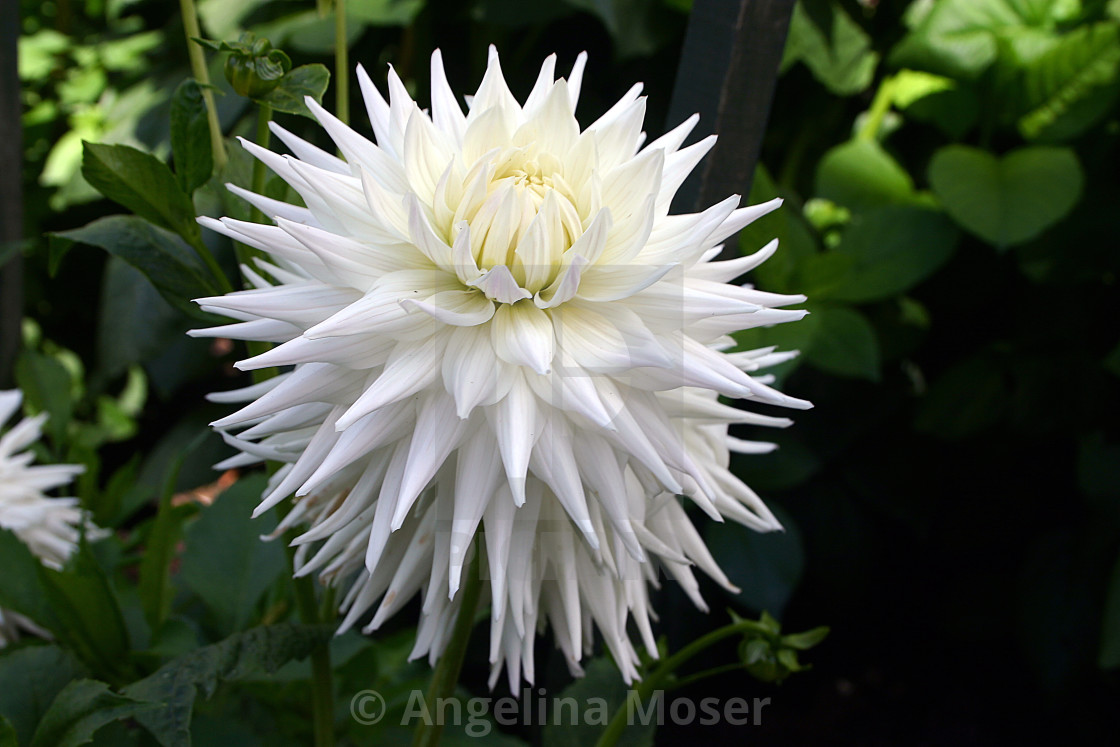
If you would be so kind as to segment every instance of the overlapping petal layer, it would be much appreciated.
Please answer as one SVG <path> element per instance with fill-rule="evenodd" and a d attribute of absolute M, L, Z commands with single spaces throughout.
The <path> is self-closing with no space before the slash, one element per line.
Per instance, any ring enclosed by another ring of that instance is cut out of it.
<path fill-rule="evenodd" d="M 313 102 L 307 102 L 343 156 L 338 158 L 274 125 L 273 130 L 294 155 L 282 156 L 246 142 L 244 146 L 292 186 L 307 207 L 291 205 L 232 188 L 274 220 L 274 226 L 203 218 L 200 223 L 267 254 L 249 273 L 254 288 L 197 302 L 235 322 L 193 334 L 275 342 L 273 349 L 237 364 L 243 370 L 290 365 L 279 377 L 213 399 L 245 406 L 214 424 L 241 453 L 219 466 L 232 468 L 265 459 L 281 462 L 258 511 L 296 497 L 281 530 L 301 525 L 297 571 L 345 588 L 342 626 L 374 630 L 419 593 L 423 600 L 414 655 L 438 658 L 447 641 L 472 553 L 482 551 L 490 601 L 493 678 L 505 667 L 512 690 L 534 677 L 533 635 L 549 625 L 573 672 L 598 631 L 629 682 L 638 659 L 627 631 L 630 621 L 653 653 L 649 589 L 664 571 L 703 609 L 693 566 L 730 588 L 687 515 L 681 494 L 717 521 L 729 518 L 764 532 L 780 526 L 760 499 L 728 471 L 729 450 L 756 453 L 769 446 L 728 437 L 731 423 L 784 427 L 790 421 L 728 407 L 717 396 L 797 408 L 810 404 L 775 391 L 756 371 L 790 357 L 772 350 L 729 353 L 732 331 L 800 319 L 805 312 L 780 308 L 805 300 L 728 284 L 773 254 L 776 242 L 741 260 L 715 261 L 724 240 L 780 202 L 740 208 L 734 196 L 698 214 L 669 215 L 671 197 L 715 139 L 681 148 L 696 117 L 643 148 L 644 101 L 637 86 L 583 131 L 574 116 L 585 60 L 581 54 L 568 78 L 557 79 L 551 56 L 523 105 L 509 92 L 493 50 L 485 77 L 464 113 L 448 86 L 438 51 L 432 61 L 432 112 L 420 110 L 391 69 L 387 102 L 362 70 L 358 74 L 377 144 L 359 135 Z"/>

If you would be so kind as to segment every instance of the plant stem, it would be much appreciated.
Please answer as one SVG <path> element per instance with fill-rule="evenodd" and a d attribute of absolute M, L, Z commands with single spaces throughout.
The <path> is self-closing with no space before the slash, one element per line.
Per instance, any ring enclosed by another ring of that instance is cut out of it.
<path fill-rule="evenodd" d="M 332 671 L 329 647 L 328 643 L 321 643 L 313 649 L 310 656 L 312 673 L 312 702 L 314 747 L 331 747 L 335 744 L 334 725 L 334 705 Z M 312 578 L 309 575 L 293 579 L 297 610 L 302 621 L 307 624 L 315 624 L 321 621 Z M 293 560 L 294 550 L 285 537 L 290 564 Z M 323 621 L 327 621 L 324 615 Z"/>
<path fill-rule="evenodd" d="M 227 159 L 221 130 L 210 84 L 210 79 L 202 47 L 193 40 L 201 36 L 194 0 L 180 0 L 180 7 L 186 38 L 189 58 L 193 75 L 202 87 L 202 95 L 206 106 L 212 151 L 214 171 L 219 171 L 225 166 Z"/>
<path fill-rule="evenodd" d="M 426 704 L 430 713 L 435 713 L 439 700 L 448 698 L 454 693 L 462 666 L 481 592 L 480 558 L 482 554 L 481 546 L 476 542 L 474 558 L 464 572 L 463 584 L 459 591 L 462 600 L 448 644 L 436 665 L 426 697 Z M 415 731 L 412 747 L 434 747 L 438 745 L 443 728 L 442 720 L 437 719 L 430 721 L 426 719 Z"/>
<path fill-rule="evenodd" d="M 639 702 L 644 702 L 661 687 L 663 681 L 687 661 L 702 651 L 723 639 L 738 634 L 750 631 L 766 634 L 770 632 L 756 621 L 742 620 L 725 626 L 709 633 L 689 643 L 679 651 L 666 659 L 647 677 L 637 686 L 636 693 Z M 624 705 L 617 710 L 597 742 L 595 747 L 612 747 L 616 744 L 628 725 L 627 709 Z"/>
<path fill-rule="evenodd" d="M 868 112 L 867 118 L 857 134 L 857 139 L 867 141 L 874 141 L 889 110 L 893 101 L 895 78 L 887 77 L 880 84 Z"/>
<path fill-rule="evenodd" d="M 255 143 L 264 148 L 268 149 L 270 141 L 269 123 L 272 117 L 272 106 L 266 103 L 259 103 Z M 253 164 L 251 188 L 252 192 L 263 195 L 265 191 L 267 173 L 265 164 L 259 159 L 255 159 Z M 240 242 L 233 242 L 239 266 L 244 265 L 251 266 L 254 259 L 262 255 L 258 251 Z M 259 341 L 247 341 L 246 346 L 251 357 L 265 352 L 271 348 L 270 343 Z M 253 371 L 254 384 L 276 376 L 279 370 L 272 367 L 265 369 L 257 369 Z M 258 208 L 252 207 L 251 220 L 258 223 L 263 222 L 265 217 Z"/>
<path fill-rule="evenodd" d="M 262 148 L 268 149 L 270 145 L 270 130 L 269 126 L 272 116 L 272 106 L 267 103 L 259 103 L 258 115 L 255 139 L 256 144 Z M 254 159 L 251 186 L 253 192 L 264 195 L 267 173 L 265 164 L 261 159 Z M 260 222 L 264 216 L 258 208 L 254 207 L 252 213 L 254 222 Z"/>
<path fill-rule="evenodd" d="M 346 30 L 346 0 L 335 0 L 335 80 L 336 102 L 336 117 L 346 125 L 349 121 L 349 77 L 348 46 Z"/>

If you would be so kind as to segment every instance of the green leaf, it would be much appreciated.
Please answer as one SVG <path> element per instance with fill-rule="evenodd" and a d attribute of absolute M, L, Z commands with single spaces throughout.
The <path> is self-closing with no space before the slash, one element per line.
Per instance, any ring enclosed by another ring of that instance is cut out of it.
<path fill-rule="evenodd" d="M 190 299 L 221 294 L 221 290 L 193 249 L 178 236 L 135 216 L 116 215 L 98 219 L 80 228 L 51 235 L 52 240 L 86 244 L 100 248 L 124 260 L 144 274 L 165 299 L 179 309 L 195 317 L 210 319 Z"/>
<path fill-rule="evenodd" d="M 791 19 L 782 62 L 783 70 L 796 61 L 801 61 L 809 68 L 816 79 L 837 95 L 853 95 L 866 89 L 871 84 L 878 61 L 878 54 L 871 50 L 871 39 L 855 21 L 833 0 L 802 0 L 795 5 Z"/>
<path fill-rule="evenodd" d="M 200 241 L 200 229 L 195 221 L 196 213 L 190 197 L 180 186 L 168 166 L 154 156 L 126 145 L 109 145 L 83 142 L 82 174 L 89 183 L 106 197 L 113 200 L 156 225 L 179 234 L 189 243 L 195 244 Z"/>
<path fill-rule="evenodd" d="M 170 610 L 173 592 L 170 582 L 170 566 L 181 534 L 182 522 L 194 513 L 194 506 L 187 505 L 176 507 L 172 505 L 172 496 L 184 459 L 198 444 L 205 434 L 201 432 L 199 438 L 179 454 L 167 475 L 160 498 L 156 518 L 146 539 L 145 551 L 140 563 L 138 589 L 146 620 L 151 630 L 158 630 L 166 618 Z"/>
<path fill-rule="evenodd" d="M 213 157 L 207 113 L 201 85 L 192 78 L 182 82 L 176 89 L 172 97 L 170 111 L 170 135 L 176 178 L 184 191 L 189 194 L 209 179 L 213 169 Z"/>
<path fill-rule="evenodd" d="M 130 648 L 129 635 L 117 597 L 108 579 L 92 554 L 87 543 L 82 541 L 62 572 L 43 567 L 42 574 L 46 581 L 46 600 L 50 608 L 52 620 L 46 625 L 58 639 L 69 646 L 96 674 L 108 679 L 124 679 L 131 675 L 128 655 Z"/>
<path fill-rule="evenodd" d="M 824 625 L 805 632 L 785 635 L 780 638 L 783 645 L 796 650 L 807 650 L 814 647 L 820 643 L 828 636 L 830 629 Z"/>
<path fill-rule="evenodd" d="M 29 745 L 33 735 L 44 714 L 58 693 L 71 681 L 85 675 L 82 665 L 68 652 L 56 645 L 31 645 L 0 651 L 0 711 L 12 726 L 22 745 Z M 4 577 L 11 573 L 5 565 Z"/>
<path fill-rule="evenodd" d="M 1072 138 L 1090 127 L 1111 110 L 1120 87 L 1117 83 L 1120 71 L 1120 23 L 1098 23 L 1077 28 L 1061 38 L 1052 49 L 1026 65 L 1022 72 L 1021 93 L 1023 114 L 1018 121 L 1018 128 L 1025 138 L 1054 140 Z"/>
<path fill-rule="evenodd" d="M 959 362 L 935 380 L 919 405 L 914 426 L 915 430 L 948 439 L 957 439 L 976 434 L 999 421 L 1008 406 L 1007 380 L 1001 368 L 988 356 L 976 356 Z"/>
<path fill-rule="evenodd" d="M 938 0 L 914 28 L 892 51 L 890 61 L 893 66 L 913 68 L 965 80 L 976 78 L 996 61 L 1001 34 L 1023 27 L 1051 28 L 1057 19 L 1050 12 L 1055 0 Z"/>
<path fill-rule="evenodd" d="M 914 70 L 901 70 L 892 79 L 892 97 L 894 105 L 911 119 L 934 124 L 953 139 L 959 139 L 973 127 L 979 115 L 979 99 L 973 86 L 961 83 L 946 77 Z"/>
<path fill-rule="evenodd" d="M 620 710 L 627 708 L 628 687 L 619 675 L 616 665 L 607 656 L 592 660 L 586 667 L 584 676 L 577 679 L 560 693 L 560 698 L 573 698 L 580 707 L 577 723 L 549 724 L 542 731 L 541 747 L 586 747 L 596 744 L 610 719 Z M 648 724 L 644 723 L 639 713 L 635 709 L 633 722 L 625 729 L 616 744 L 625 747 L 652 747 L 656 730 L 656 718 L 652 718 Z M 642 703 L 640 707 L 645 710 L 650 704 Z M 667 694 L 662 690 L 660 697 L 665 698 Z"/>
<path fill-rule="evenodd" d="M 212 612 L 222 631 L 227 632 L 244 629 L 251 623 L 256 603 L 277 576 L 290 570 L 280 542 L 264 542 L 259 538 L 275 529 L 276 519 L 271 513 L 256 519 L 250 518 L 259 501 L 266 482 L 261 474 L 240 480 L 199 513 L 199 518 L 186 529 L 180 576 L 183 583 L 202 598 Z"/>
<path fill-rule="evenodd" d="M 30 747 L 76 747 L 90 742 L 98 728 L 119 719 L 131 717 L 141 711 L 159 707 L 159 703 L 148 703 L 111 692 L 106 683 L 87 679 L 72 681 L 57 695 L 36 730 Z"/>
<path fill-rule="evenodd" d="M 879 378 L 879 346 L 872 326 L 863 315 L 853 309 L 837 306 L 814 306 L 810 314 L 817 317 L 817 326 L 812 344 L 804 353 L 807 362 L 819 369 L 836 375 L 863 378 L 877 382 Z"/>
<path fill-rule="evenodd" d="M 200 692 L 209 699 L 220 682 L 237 680 L 257 671 L 273 672 L 290 660 L 305 658 L 314 647 L 330 639 L 335 629 L 330 625 L 298 625 L 285 623 L 261 627 L 233 635 L 219 643 L 197 649 L 166 664 L 150 676 L 124 688 L 123 694 L 139 700 L 164 703 L 165 708 L 137 713 L 136 718 L 165 747 L 190 747 L 190 722 L 196 696 Z"/>
<path fill-rule="evenodd" d="M 1097 432 L 1081 437 L 1078 444 L 1076 464 L 1077 484 L 1082 494 L 1088 499 L 1088 503 L 1103 517 L 1120 527 L 1120 443 L 1107 441 L 1102 432 Z"/>
<path fill-rule="evenodd" d="M 611 36 L 615 52 L 621 60 L 636 57 L 647 57 L 657 50 L 666 40 L 667 34 L 656 13 L 657 4 L 640 0 L 564 0 L 563 4 L 583 10 L 599 18 Z M 521 5 L 549 5 L 553 3 L 521 3 Z"/>
<path fill-rule="evenodd" d="M 829 150 L 820 161 L 816 174 L 815 183 L 816 195 L 847 207 L 857 212 L 889 204 L 905 203 L 914 200 L 914 185 L 908 173 L 877 142 L 860 139 L 844 143 Z"/>
<path fill-rule="evenodd" d="M 16 731 L 14 727 L 6 717 L 0 715 L 0 747 L 19 747 L 18 739 Z"/>
<path fill-rule="evenodd" d="M 128 635 L 116 597 L 104 574 L 90 553 L 88 545 L 82 541 L 63 572 L 44 567 L 18 538 L 6 530 L 0 530 L 0 566 L 5 570 L 0 576 L 0 605 L 21 613 L 47 629 L 93 670 L 108 677 L 127 677 Z"/>
<path fill-rule="evenodd" d="M 1024 242 L 1038 235 L 1065 217 L 1080 199 L 1084 176 L 1074 151 L 1066 148 L 1035 146 L 1015 150 L 999 158 L 979 149 L 957 145 L 940 148 L 931 159 L 929 174 L 931 187 L 950 215 L 961 226 L 1000 248 Z"/>
<path fill-rule="evenodd" d="M 727 592 L 730 598 L 755 610 L 771 610 L 780 616 L 801 579 L 804 566 L 804 554 L 800 533 L 790 517 L 783 512 L 775 511 L 786 531 L 763 534 L 733 522 L 708 522 L 704 530 L 705 543 L 719 566 L 731 582 L 740 589 L 739 593 Z"/>
<path fill-rule="evenodd" d="M 71 377 L 65 367 L 56 359 L 29 349 L 22 352 L 16 362 L 16 378 L 29 403 L 36 411 L 48 413 L 49 417 L 45 426 L 56 450 L 60 450 L 66 445 L 66 435 L 73 413 L 73 403 L 71 399 Z"/>
<path fill-rule="evenodd" d="M 750 223 L 739 234 L 740 251 L 745 255 L 753 253 L 774 239 L 779 239 L 779 246 L 775 254 L 752 273 L 758 285 L 768 291 L 781 293 L 802 292 L 792 285 L 794 269 L 800 260 L 817 252 L 817 242 L 812 231 L 802 215 L 787 202 L 784 206 Z M 758 204 L 782 196 L 764 166 L 760 164 L 756 167 L 748 200 L 749 204 Z"/>
<path fill-rule="evenodd" d="M 1101 668 L 1108 669 L 1120 667 L 1120 557 L 1118 557 L 1112 570 L 1105 600 L 1105 608 L 1102 620 L 1101 641 L 1099 652 L 1098 663 Z"/>
<path fill-rule="evenodd" d="M 0 607 L 21 613 L 40 625 L 47 626 L 51 620 L 45 584 L 40 574 L 41 563 L 32 553 L 29 547 L 12 532 L 5 528 L 0 528 L 0 568 L 4 569 L 0 576 Z"/>
<path fill-rule="evenodd" d="M 767 369 L 767 373 L 774 375 L 779 383 L 793 370 L 805 361 L 805 354 L 815 343 L 821 319 L 815 312 L 815 310 L 800 320 L 766 327 L 755 327 L 732 334 L 738 344 L 737 349 L 749 350 L 772 346 L 784 351 L 800 351 L 801 355 L 792 360 Z"/>
<path fill-rule="evenodd" d="M 323 64 L 311 64 L 297 67 L 291 70 L 281 78 L 276 88 L 257 101 L 270 105 L 275 111 L 314 118 L 304 102 L 305 96 L 310 96 L 316 101 L 321 103 L 322 97 L 328 87 L 330 76 L 328 69 Z"/>
<path fill-rule="evenodd" d="M 905 292 L 931 275 L 949 259 L 956 245 L 958 233 L 952 223 L 941 213 L 917 207 L 905 206 L 890 206 L 858 215 L 844 231 L 840 245 L 833 253 L 852 259 L 849 266 L 832 291 L 815 295 L 806 290 L 811 297 L 862 303 L 883 299 Z"/>

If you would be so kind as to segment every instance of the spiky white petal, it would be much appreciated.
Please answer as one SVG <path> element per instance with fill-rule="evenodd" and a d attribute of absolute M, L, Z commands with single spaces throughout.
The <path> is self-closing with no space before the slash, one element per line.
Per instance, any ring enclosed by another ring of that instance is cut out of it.
<path fill-rule="evenodd" d="M 763 532 L 781 528 L 763 502 L 728 470 L 729 452 L 762 453 L 773 446 L 727 436 L 730 423 L 785 427 L 791 421 L 721 405 L 717 395 L 800 409 L 810 404 L 778 392 L 752 373 L 788 358 L 772 349 L 727 353 L 728 333 L 798 319 L 806 312 L 780 309 L 805 299 L 726 284 L 774 254 L 775 243 L 741 260 L 714 261 L 725 239 L 781 202 L 740 208 L 737 195 L 694 215 L 668 215 L 672 195 L 714 142 L 712 137 L 682 149 L 696 117 L 643 148 L 645 102 L 638 85 L 585 131 L 574 118 L 586 56 L 581 54 L 568 80 L 555 78 L 555 58 L 549 57 L 523 106 L 509 92 L 493 49 L 487 71 L 465 112 L 450 92 L 438 51 L 432 58 L 432 114 L 420 110 L 391 69 L 387 102 L 361 68 L 358 76 L 377 143 L 366 140 L 310 100 L 308 104 L 344 156 L 340 159 L 274 127 L 295 156 L 280 156 L 246 142 L 246 147 L 293 187 L 306 209 L 234 189 L 273 219 L 275 226 L 202 218 L 200 223 L 268 253 L 249 289 L 198 302 L 236 322 L 202 333 L 283 343 L 238 367 L 295 366 L 281 377 L 212 399 L 246 404 L 215 424 L 242 453 L 222 464 L 229 467 L 267 458 L 280 462 L 257 512 L 296 496 L 277 533 L 300 526 L 296 573 L 345 587 L 342 629 L 374 630 L 418 593 L 424 598 L 413 656 L 439 657 L 463 596 L 458 593 L 474 553 L 483 552 L 491 610 L 492 680 L 505 668 L 512 691 L 534 676 L 532 637 L 548 625 L 572 672 L 599 634 L 628 682 L 636 676 L 638 657 L 627 631 L 630 620 L 655 656 L 649 588 L 664 570 L 704 610 L 693 566 L 730 589 L 677 496 L 683 494 L 717 521 L 727 517 Z"/>
<path fill-rule="evenodd" d="M 69 497 L 48 497 L 46 492 L 70 483 L 76 475 L 84 471 L 82 465 L 33 465 L 34 454 L 28 449 L 40 439 L 47 414 L 23 419 L 0 436 L 0 527 L 14 533 L 45 566 L 60 569 L 76 548 L 84 524 L 89 527 L 86 514 L 78 506 L 78 499 Z M 20 628 L 41 636 L 47 633 L 25 617 L 9 610 L 0 610 L 0 648 L 18 637 Z M 19 410 L 22 401 L 22 391 L 0 391 L 0 428 Z"/>

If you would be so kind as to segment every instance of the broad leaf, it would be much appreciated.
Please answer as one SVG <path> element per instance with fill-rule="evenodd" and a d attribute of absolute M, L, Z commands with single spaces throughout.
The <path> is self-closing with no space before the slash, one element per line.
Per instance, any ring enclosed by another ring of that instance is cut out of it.
<path fill-rule="evenodd" d="M 1009 405 L 1008 381 L 1004 372 L 991 357 L 978 355 L 961 361 L 936 378 L 919 404 L 914 424 L 915 430 L 947 439 L 956 439 L 973 435 L 991 426 L 1002 418 Z"/>
<path fill-rule="evenodd" d="M 196 696 L 200 692 L 207 698 L 213 694 L 220 682 L 237 680 L 255 671 L 273 672 L 290 660 L 304 658 L 317 646 L 329 640 L 335 628 L 329 625 L 312 626 L 289 624 L 278 624 L 256 628 L 232 636 L 218 643 L 198 649 L 170 662 L 148 677 L 125 687 L 122 694 L 139 700 L 164 703 L 165 708 L 137 713 L 136 718 L 165 747 L 190 747 L 190 722 Z"/>
<path fill-rule="evenodd" d="M 272 512 L 254 520 L 251 516 L 259 501 L 265 484 L 264 476 L 256 475 L 240 480 L 200 512 L 199 518 L 186 528 L 180 576 L 183 583 L 202 598 L 213 614 L 223 632 L 242 630 L 251 624 L 256 602 L 279 575 L 290 570 L 280 542 L 263 542 L 260 537 L 275 529 L 276 521 Z"/>
<path fill-rule="evenodd" d="M 135 216 L 116 215 L 101 218 L 78 229 L 52 234 L 52 242 L 60 241 L 86 244 L 100 248 L 124 260 L 144 274 L 166 300 L 181 310 L 195 317 L 208 318 L 189 300 L 222 293 L 218 285 L 193 249 L 178 236 Z"/>
<path fill-rule="evenodd" d="M 818 166 L 815 182 L 816 196 L 827 199 L 856 211 L 860 211 L 891 204 L 905 203 L 914 200 L 914 185 L 908 173 L 877 142 L 859 139 L 847 142 L 833 148 L 824 155 Z"/>
<path fill-rule="evenodd" d="M 85 142 L 83 146 L 82 174 L 88 182 L 106 197 L 117 202 L 138 215 L 161 227 L 177 233 L 190 243 L 197 243 L 200 239 L 200 229 L 195 221 L 196 213 L 190 197 L 182 189 L 167 165 L 154 156 L 126 145 L 109 145 Z"/>
<path fill-rule="evenodd" d="M 5 570 L 0 576 L 0 605 L 23 614 L 49 631 L 96 673 L 106 677 L 124 677 L 129 673 L 127 659 L 129 639 L 122 614 L 114 592 L 104 574 L 92 556 L 86 543 L 82 543 L 62 572 L 44 567 L 15 535 L 7 530 L 0 530 L 0 566 Z"/>
<path fill-rule="evenodd" d="M 780 240 L 776 253 L 753 272 L 753 279 L 767 291 L 785 293 L 802 291 L 791 284 L 795 267 L 799 261 L 817 252 L 817 242 L 811 229 L 801 214 L 788 204 L 749 224 L 739 233 L 739 243 L 741 254 L 752 254 L 774 239 Z M 760 164 L 755 171 L 748 203 L 757 204 L 768 201 L 781 195 L 765 167 Z"/>
<path fill-rule="evenodd" d="M 320 103 L 329 83 L 330 73 L 323 64 L 310 64 L 294 68 L 284 75 L 275 88 L 259 100 L 260 103 L 269 104 L 275 111 L 314 118 L 305 103 L 305 97 L 310 96 L 316 101 Z"/>
<path fill-rule="evenodd" d="M 213 155 L 206 106 L 201 85 L 193 79 L 187 79 L 177 87 L 171 100 L 170 117 L 170 135 L 176 178 L 184 191 L 189 194 L 209 179 L 213 168 Z"/>
<path fill-rule="evenodd" d="M 0 528 L 0 567 L 3 571 L 0 575 L 0 607 L 20 613 L 42 626 L 47 626 L 51 620 L 45 584 L 40 572 L 41 563 L 15 534 L 6 528 Z"/>
<path fill-rule="evenodd" d="M 131 717 L 141 711 L 159 707 L 159 703 L 148 703 L 111 692 L 106 683 L 88 679 L 72 681 L 58 694 L 44 715 L 32 739 L 30 747 L 76 747 L 90 742 L 98 728 L 119 719 Z"/>
<path fill-rule="evenodd" d="M 59 571 L 43 567 L 47 599 L 53 619 L 47 625 L 59 640 L 67 644 L 99 676 L 110 679 L 125 678 L 131 674 L 128 658 L 130 647 L 129 635 L 117 597 L 106 575 L 93 556 L 87 544 L 82 542 L 64 569 Z"/>
<path fill-rule="evenodd" d="M 1100 23 L 1075 29 L 1060 39 L 1051 50 L 1026 65 L 1022 73 L 1021 90 L 1021 116 L 1018 122 L 1019 131 L 1028 139 L 1044 138 L 1051 141 L 1071 138 L 1084 131 L 1111 110 L 1120 86 L 1120 25 L 1113 23 Z"/>
<path fill-rule="evenodd" d="M 815 78 L 837 95 L 851 95 L 863 91 L 871 84 L 878 61 L 878 55 L 871 48 L 871 40 L 859 25 L 833 0 L 802 0 L 794 6 L 782 62 L 783 69 L 800 60 L 810 69 Z"/>
<path fill-rule="evenodd" d="M 895 66 L 915 68 L 960 79 L 974 79 L 986 70 L 997 58 L 1001 36 L 1012 30 L 1023 27 L 1052 28 L 1063 10 L 1052 0 L 937 0 L 914 28 L 892 51 L 890 62 Z"/>
<path fill-rule="evenodd" d="M 86 675 L 84 669 L 71 653 L 55 645 L 28 645 L 16 649 L 0 650 L 0 711 L 13 727 L 21 745 L 29 745 L 33 735 L 44 714 L 58 693 L 72 680 Z M 5 576 L 10 572 L 5 565 Z"/>
<path fill-rule="evenodd" d="M 1071 149 L 1042 146 L 1035 146 L 1019 149 L 999 158 L 983 150 L 959 145 L 942 147 L 934 154 L 929 167 L 929 178 L 932 189 L 953 219 L 964 228 L 1001 248 L 1027 241 L 1058 222 L 1072 210 L 1081 195 L 1084 174 L 1075 154 Z"/>
<path fill-rule="evenodd" d="M 16 362 L 16 378 L 29 403 L 38 411 L 48 413 L 49 417 L 45 429 L 60 454 L 66 443 L 66 432 L 72 416 L 71 383 L 70 374 L 58 360 L 29 349 L 22 352 Z"/>
<path fill-rule="evenodd" d="M 6 717 L 0 715 L 0 747 L 19 747 L 18 738 L 15 728 Z"/>
<path fill-rule="evenodd" d="M 890 206 L 856 216 L 843 233 L 840 245 L 833 253 L 851 259 L 850 263 L 832 290 L 817 297 L 861 303 L 883 299 L 905 292 L 932 274 L 948 260 L 956 246 L 958 232 L 950 221 L 940 212 L 909 206 Z"/>
<path fill-rule="evenodd" d="M 616 666 L 607 656 L 592 660 L 586 667 L 584 676 L 577 679 L 560 694 L 559 699 L 573 698 L 579 706 L 579 717 L 576 724 L 565 723 L 546 726 L 543 730 L 541 744 L 545 747 L 585 747 L 596 744 L 610 720 L 619 710 L 626 712 L 628 694 L 633 692 L 620 677 Z M 650 704 L 642 703 L 634 707 L 633 718 L 616 743 L 622 747 L 652 747 L 656 730 L 656 706 L 649 723 L 644 723 L 642 716 Z M 663 700 L 668 693 L 660 691 L 660 696 Z"/>
<path fill-rule="evenodd" d="M 705 542 L 717 563 L 732 583 L 740 589 L 739 593 L 727 592 L 732 599 L 757 611 L 768 610 L 780 616 L 798 584 L 804 568 L 804 555 L 800 533 L 790 517 L 782 512 L 774 510 L 785 531 L 763 534 L 733 522 L 707 522 L 704 532 Z"/>
<path fill-rule="evenodd" d="M 879 346 L 872 326 L 863 315 L 852 309 L 838 306 L 814 305 L 811 314 L 816 317 L 816 328 L 812 343 L 804 353 L 806 359 L 811 365 L 829 373 L 877 381 L 879 377 Z"/>
<path fill-rule="evenodd" d="M 1099 653 L 1099 666 L 1106 669 L 1120 667 L 1120 558 L 1119 556 L 1112 570 L 1108 586 L 1102 623 L 1100 648 Z"/>
<path fill-rule="evenodd" d="M 145 543 L 145 551 L 140 563 L 138 589 L 146 621 L 152 631 L 158 630 L 170 612 L 173 590 L 170 581 L 170 567 L 181 533 L 183 521 L 194 513 L 194 507 L 190 505 L 172 506 L 172 497 L 177 479 L 186 455 L 200 442 L 206 432 L 202 432 L 193 444 L 180 453 L 173 466 L 168 472 L 161 494 L 156 518 L 149 531 Z"/>

